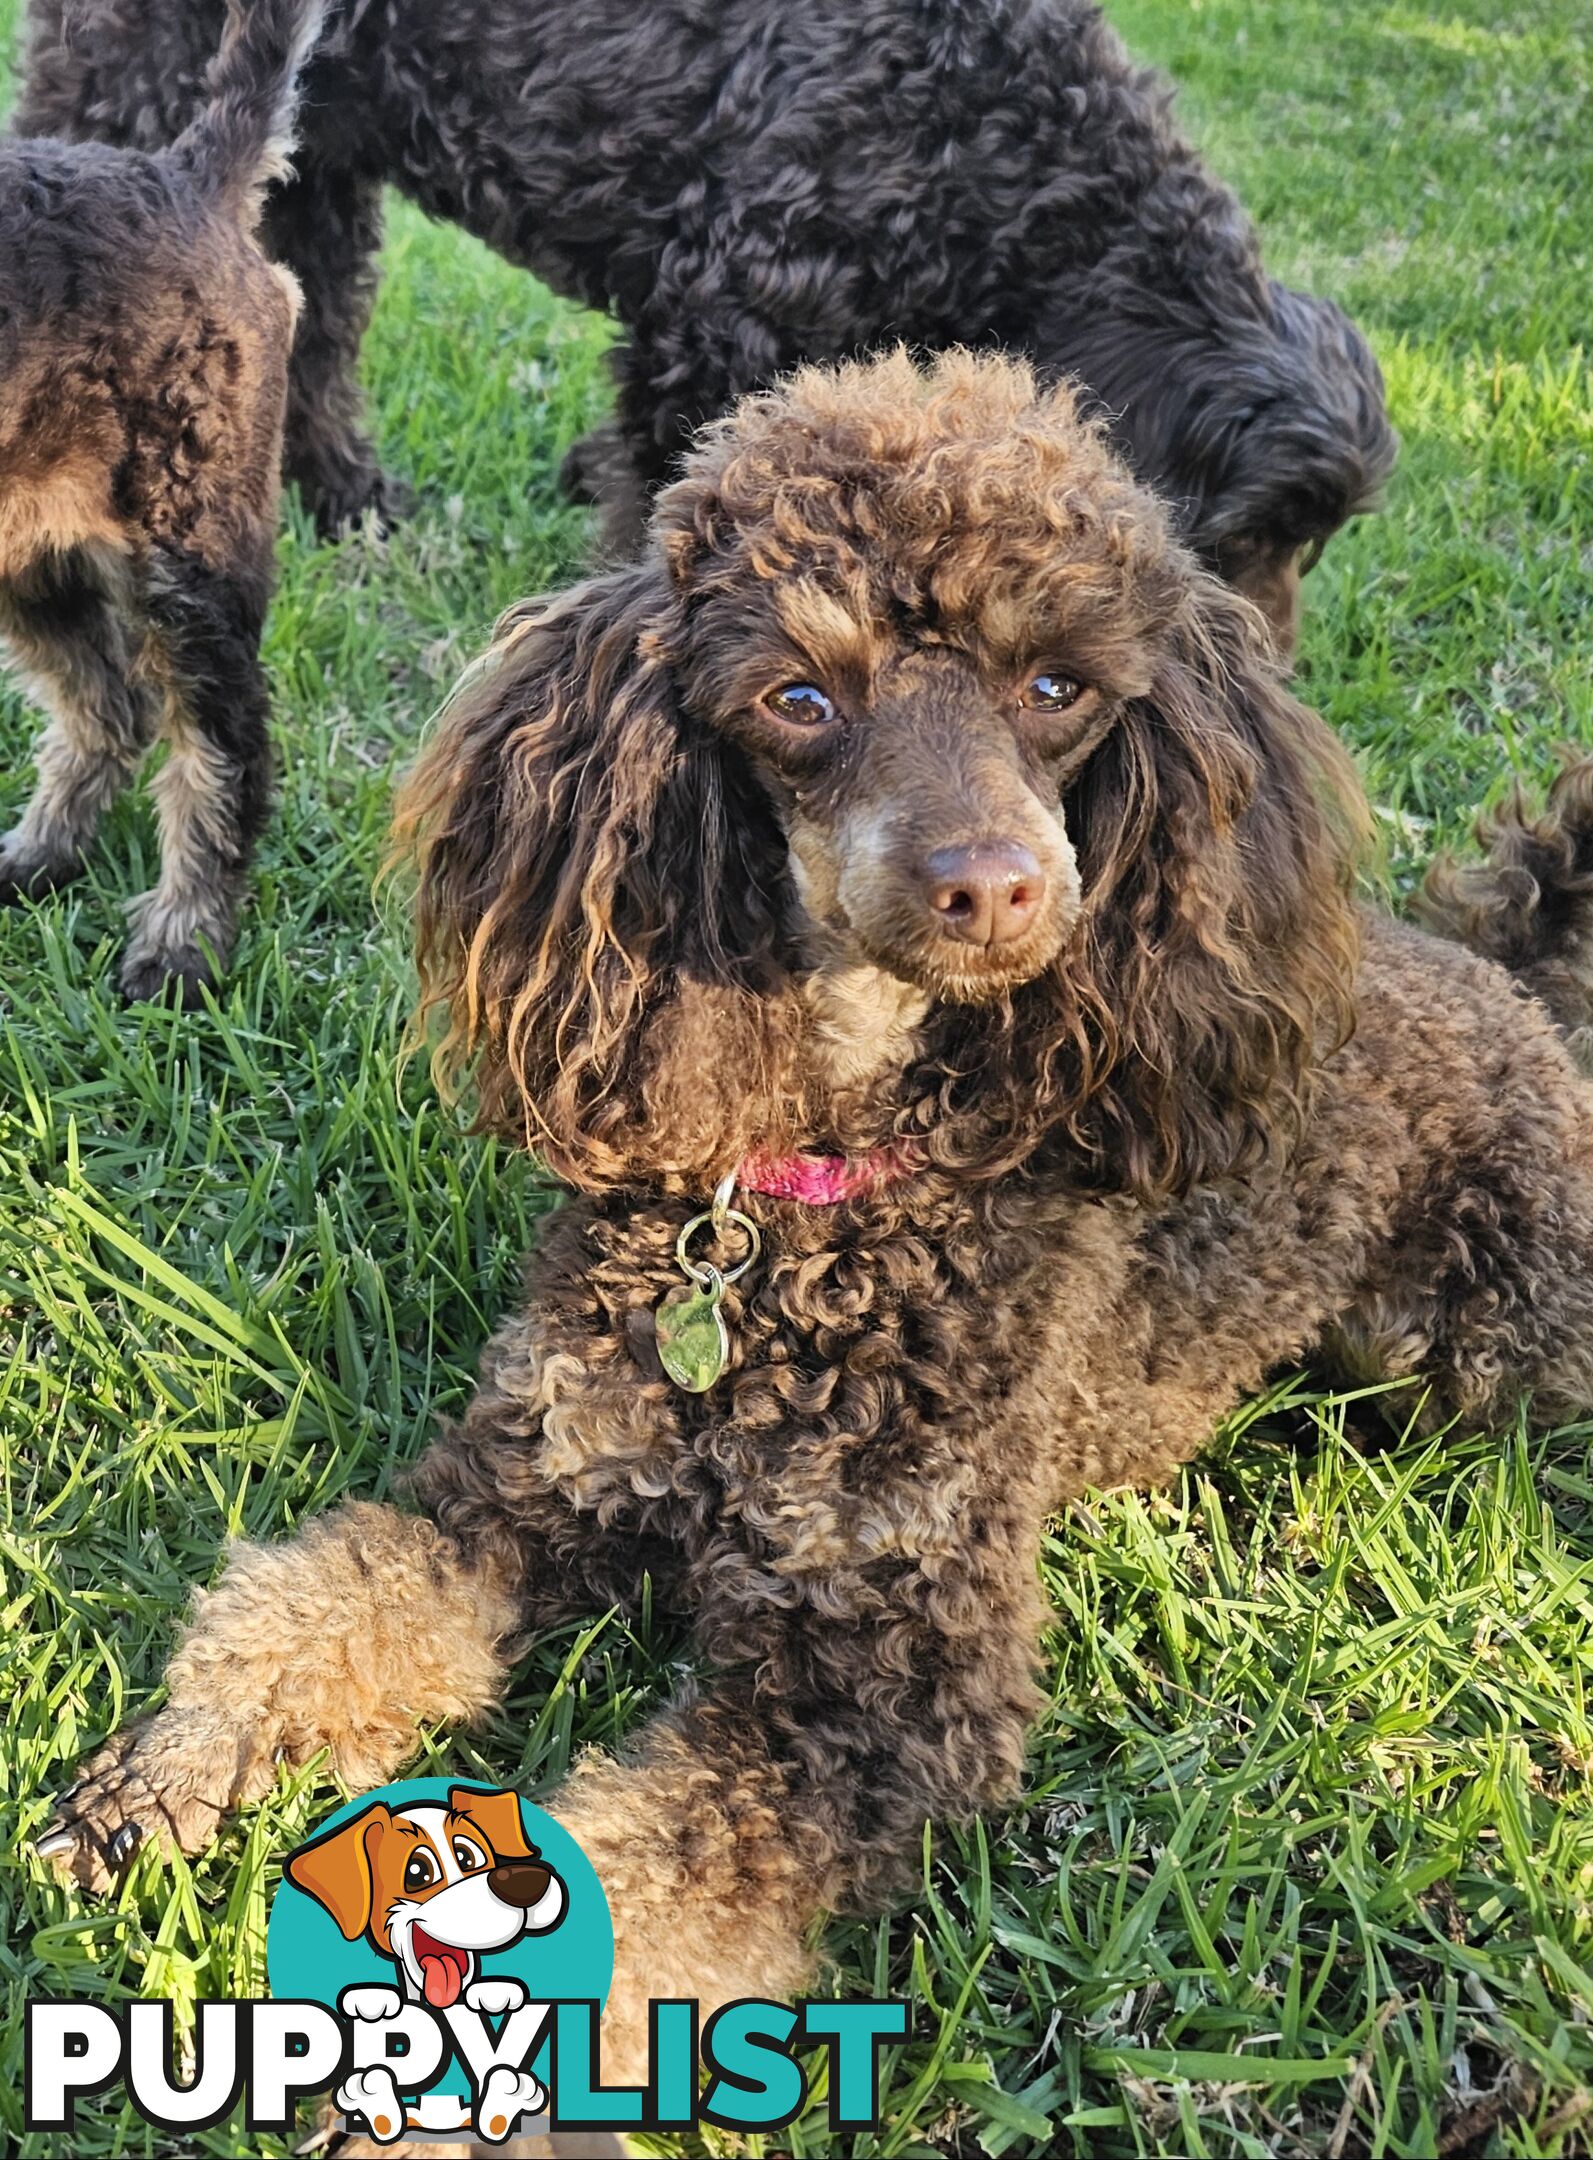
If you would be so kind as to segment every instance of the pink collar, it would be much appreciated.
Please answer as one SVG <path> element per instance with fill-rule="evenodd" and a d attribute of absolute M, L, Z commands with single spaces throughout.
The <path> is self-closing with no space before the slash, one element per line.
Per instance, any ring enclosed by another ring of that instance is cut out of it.
<path fill-rule="evenodd" d="M 736 1184 L 745 1191 L 820 1206 L 838 1205 L 912 1172 L 922 1162 L 918 1149 L 909 1142 L 897 1142 L 875 1149 L 859 1159 L 837 1154 L 818 1155 L 797 1153 L 778 1157 L 756 1152 L 743 1160 L 736 1174 Z"/>

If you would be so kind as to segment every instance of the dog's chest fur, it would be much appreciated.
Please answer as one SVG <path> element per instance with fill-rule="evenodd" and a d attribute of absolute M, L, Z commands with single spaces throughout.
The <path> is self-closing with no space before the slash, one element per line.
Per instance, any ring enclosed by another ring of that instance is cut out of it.
<path fill-rule="evenodd" d="M 763 1229 L 764 1254 L 724 1301 L 732 1354 L 724 1377 L 703 1397 L 684 1394 L 661 1373 L 653 1343 L 652 1312 L 683 1280 L 673 1250 L 686 1211 L 677 1204 L 570 1206 L 555 1219 L 534 1270 L 534 1304 L 495 1339 L 484 1378 L 501 1405 L 512 1397 L 539 1419 L 536 1470 L 583 1512 L 666 1539 L 694 1562 L 731 1552 L 779 1577 L 829 1576 L 888 1557 L 925 1559 L 957 1550 L 969 1501 L 1014 1454 L 1013 1431 L 1039 1422 L 1037 1393 L 1059 1365 L 1057 1335 L 1098 1327 L 1122 1279 L 1127 1242 L 1110 1210 L 1049 1203 L 1029 1192 L 952 1191 L 930 1177 L 868 1201 L 830 1210 L 741 1196 Z"/>

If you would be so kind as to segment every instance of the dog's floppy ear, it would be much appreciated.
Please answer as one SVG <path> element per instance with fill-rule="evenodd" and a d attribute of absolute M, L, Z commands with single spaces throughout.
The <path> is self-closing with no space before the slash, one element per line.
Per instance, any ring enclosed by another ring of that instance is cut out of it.
<path fill-rule="evenodd" d="M 1065 1121 L 1104 1185 L 1153 1195 L 1233 1173 L 1255 1158 L 1295 1116 L 1311 1066 L 1349 1032 L 1358 933 L 1349 887 L 1365 809 L 1354 768 L 1329 728 L 1285 691 L 1261 617 L 1245 602 L 1194 567 L 1149 695 L 1132 702 L 1067 799 L 1068 827 L 1077 834 L 1084 902 L 1081 948 L 1064 957 L 1054 981 L 1069 1046 L 1052 1033 L 1052 1071 L 1073 1073 L 1074 1096 Z"/>
<path fill-rule="evenodd" d="M 291 1882 L 322 1905 L 332 1915 L 345 1939 L 353 1940 L 366 1932 L 373 1914 L 375 1852 L 392 1819 L 388 1806 L 378 1802 L 347 1822 L 297 1850 L 289 1857 L 284 1871 Z"/>
<path fill-rule="evenodd" d="M 536 1848 L 526 1839 L 518 1796 L 508 1791 L 484 1793 L 457 1786 L 449 1790 L 448 1803 L 450 1812 L 467 1818 L 481 1831 L 492 1854 L 499 1859 L 529 1859 L 536 1856 Z"/>
<path fill-rule="evenodd" d="M 769 989 L 782 975 L 777 955 L 784 858 L 767 804 L 740 760 L 682 706 L 678 672 L 684 604 L 659 560 L 510 611 L 483 661 L 466 677 L 403 795 L 397 838 L 419 861 L 417 941 L 424 1009 L 441 1008 L 448 1018 L 437 1061 L 443 1083 L 472 1068 L 482 1124 L 539 1150 L 558 1175 L 584 1188 L 651 1182 L 713 1183 L 767 1128 L 759 1100 L 777 1101 Z"/>
<path fill-rule="evenodd" d="M 1231 307 L 1214 316 L 1192 298 L 1171 297 L 1142 279 L 1135 264 L 1109 261 L 1092 271 L 1085 294 L 1073 293 L 1053 339 L 1041 339 L 1048 357 L 1088 385 L 1088 404 L 1102 412 L 1139 478 L 1168 501 L 1183 537 L 1212 563 L 1235 541 L 1300 545 L 1324 541 L 1348 519 L 1374 507 L 1396 461 L 1398 442 L 1387 415 L 1381 372 L 1362 335 L 1334 303 L 1247 276 L 1234 287 Z"/>

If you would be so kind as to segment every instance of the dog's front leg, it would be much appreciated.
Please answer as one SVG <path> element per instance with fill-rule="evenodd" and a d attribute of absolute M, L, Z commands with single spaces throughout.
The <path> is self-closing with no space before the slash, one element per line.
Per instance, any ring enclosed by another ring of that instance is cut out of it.
<path fill-rule="evenodd" d="M 91 1887 L 102 1887 L 147 1838 L 191 1854 L 211 1841 L 224 1811 L 264 1796 L 280 1763 L 303 1765 L 325 1750 L 332 1773 L 356 1793 L 387 1781 L 414 1748 L 421 1723 L 472 1718 L 499 1695 L 506 1670 L 502 1647 L 521 1609 L 490 1563 L 471 1559 L 430 1521 L 369 1502 L 341 1507 L 282 1546 L 236 1546 L 217 1585 L 197 1599 L 195 1616 L 168 1668 L 166 1705 L 114 1738 L 64 1800 L 37 1849 Z"/>
<path fill-rule="evenodd" d="M 813 1923 L 837 1905 L 870 1910 L 908 1879 L 926 1818 L 964 1819 L 1014 1796 L 1038 1695 L 1034 1682 L 1044 1610 L 1035 1570 L 1039 1514 L 1004 1496 L 970 1512 L 965 1547 L 922 1563 L 887 1560 L 800 1584 L 725 1555 L 698 1632 L 706 1649 L 721 1651 L 722 1672 L 701 1698 L 666 1711 L 645 1731 L 631 1760 L 588 1759 L 550 1807 L 591 1858 L 610 1903 L 615 1933 L 616 1974 L 603 2021 L 603 2075 L 609 2083 L 646 2079 L 649 1998 L 695 1998 L 703 2017 L 740 1996 L 794 1996 L 811 1979 Z"/>
<path fill-rule="evenodd" d="M 264 1796 L 280 1763 L 301 1767 L 325 1751 L 331 1773 L 355 1793 L 387 1782 L 416 1746 L 420 1725 L 472 1719 L 500 1694 L 514 1637 L 632 1603 L 647 1580 L 670 1587 L 678 1569 L 667 1545 L 624 1521 L 606 1529 L 540 1473 L 540 1422 L 547 1400 L 523 1322 L 511 1323 L 464 1422 L 436 1441 L 410 1480 L 420 1516 L 370 1502 L 346 1504 L 282 1546 L 237 1545 L 215 1588 L 197 1598 L 195 1616 L 168 1668 L 165 1707 L 115 1737 L 63 1801 L 37 1849 L 87 1886 L 103 1888 L 146 1839 L 189 1853 L 209 1843 L 224 1812 Z"/>
<path fill-rule="evenodd" d="M 402 518 L 413 504 L 411 490 L 383 472 L 365 430 L 356 366 L 376 295 L 382 228 L 382 191 L 379 179 L 340 169 L 328 159 L 324 144 L 308 142 L 295 160 L 296 175 L 272 192 L 266 209 L 265 238 L 269 252 L 297 275 L 304 300 L 292 354 L 284 455 L 285 476 L 297 484 L 322 536 L 334 538 L 371 513 L 384 528 Z"/>

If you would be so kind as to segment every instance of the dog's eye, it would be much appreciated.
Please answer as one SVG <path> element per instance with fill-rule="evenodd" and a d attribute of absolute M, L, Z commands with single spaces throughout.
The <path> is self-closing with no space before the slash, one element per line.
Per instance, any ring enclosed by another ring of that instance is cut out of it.
<path fill-rule="evenodd" d="M 1065 710 L 1075 704 L 1083 694 L 1084 686 L 1074 678 L 1058 672 L 1045 672 L 1031 679 L 1020 697 L 1020 704 L 1024 709 L 1046 712 L 1055 712 Z"/>
<path fill-rule="evenodd" d="M 480 1870 L 486 1863 L 484 1854 L 467 1839 L 461 1837 L 454 1840 L 452 1849 L 456 1861 L 462 1871 L 467 1874 Z"/>
<path fill-rule="evenodd" d="M 792 683 L 770 693 L 764 701 L 767 708 L 775 717 L 789 724 L 806 727 L 827 725 L 834 717 L 834 704 L 823 691 L 810 683 Z"/>
<path fill-rule="evenodd" d="M 428 1851 L 417 1849 L 408 1860 L 403 1877 L 403 1889 L 413 1894 L 429 1887 L 437 1880 L 437 1870 L 434 1858 Z"/>

